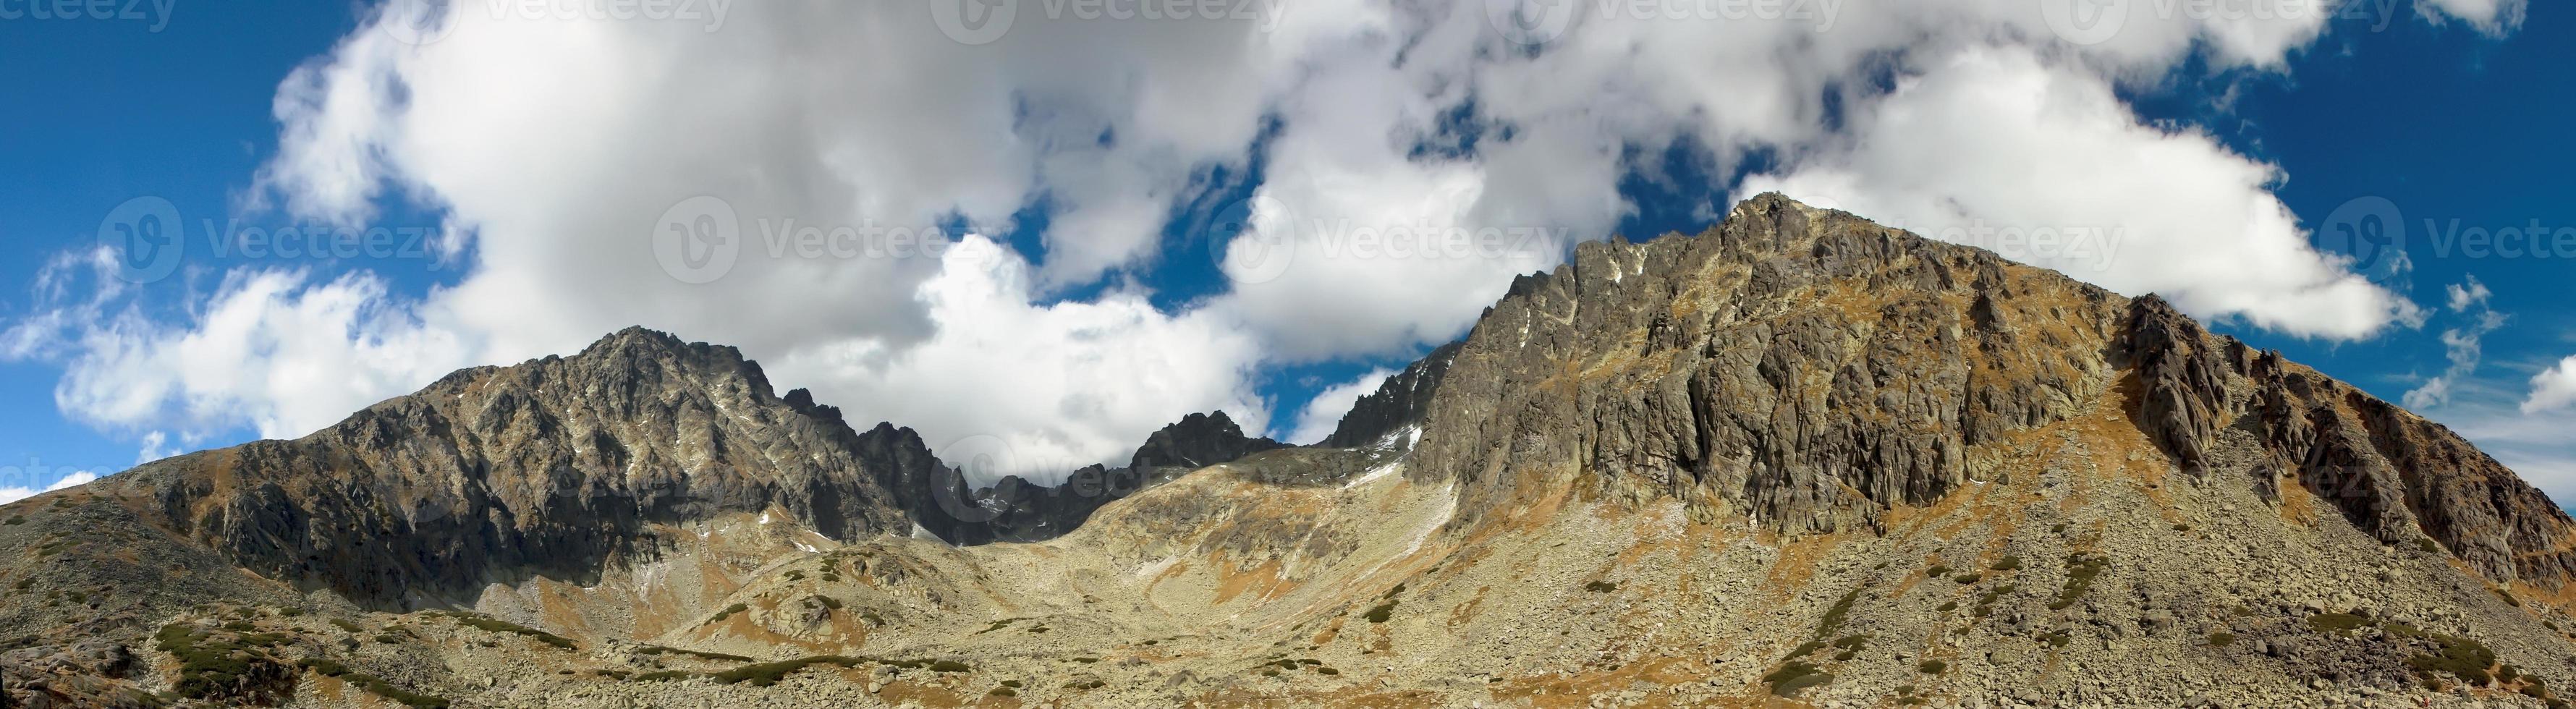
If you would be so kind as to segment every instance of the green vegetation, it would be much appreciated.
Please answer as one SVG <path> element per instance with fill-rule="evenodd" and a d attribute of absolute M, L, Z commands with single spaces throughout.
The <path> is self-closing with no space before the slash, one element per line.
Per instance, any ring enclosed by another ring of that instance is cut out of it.
<path fill-rule="evenodd" d="M 2022 568 L 2022 561 L 2020 557 L 2008 555 L 2000 559 L 1989 567 L 1991 571 L 2013 571 Z"/>
<path fill-rule="evenodd" d="M 998 687 L 990 691 L 990 695 L 1005 697 L 1013 697 L 1017 696 L 1017 692 L 1013 689 L 1009 687 Z"/>
<path fill-rule="evenodd" d="M 2417 545 L 2421 551 L 2431 554 L 2437 554 L 2442 552 L 2442 549 L 2436 541 L 2428 537 L 2417 538 Z"/>
<path fill-rule="evenodd" d="M 640 682 L 658 682 L 684 680 L 697 676 L 695 673 L 675 670 L 664 670 L 635 675 L 627 681 Z"/>
<path fill-rule="evenodd" d="M 2434 654 L 2417 654 L 2406 661 L 2421 679 L 2429 684 L 2435 680 L 2435 673 L 2448 674 L 2469 685 L 2488 685 L 2495 679 L 2489 669 L 2496 665 L 2496 657 L 2493 651 L 2475 640 L 2446 636 L 2437 637 L 2440 648 Z"/>
<path fill-rule="evenodd" d="M 813 597 L 824 607 L 833 610 L 839 610 L 844 607 L 844 603 L 837 599 L 827 596 L 818 596 Z"/>
<path fill-rule="evenodd" d="M 829 664 L 847 668 L 867 662 L 861 658 L 832 655 L 807 657 L 774 662 L 744 665 L 731 670 L 715 673 L 709 676 L 720 684 L 733 684 L 747 682 L 756 687 L 765 687 L 773 685 L 787 675 L 817 664 Z"/>
<path fill-rule="evenodd" d="M 2225 647 L 2230 645 L 2236 640 L 2236 636 L 2229 632 L 2221 630 L 2212 633 L 2207 636 L 2207 645 L 2214 647 Z"/>
<path fill-rule="evenodd" d="M 417 709 L 442 709 L 451 705 L 451 701 L 438 696 L 422 694 L 403 689 L 373 675 L 353 670 L 338 662 L 320 658 L 309 658 L 298 662 L 299 666 L 325 676 L 336 678 L 359 687 L 372 694 Z"/>
<path fill-rule="evenodd" d="M 2062 610 L 2069 607 L 2089 590 L 2094 581 L 2108 566 L 2108 558 L 2097 554 L 2077 553 L 2066 560 L 2067 577 L 2056 599 L 2048 606 L 2053 610 Z"/>
<path fill-rule="evenodd" d="M 1977 583 L 1982 580 L 1982 575 L 1973 572 L 1960 574 L 1952 578 L 1955 582 L 1965 585 Z"/>
<path fill-rule="evenodd" d="M 1832 675 L 1824 673 L 1814 665 L 1803 662 L 1788 662 L 1778 669 L 1763 676 L 1762 680 L 1769 685 L 1771 691 L 1775 696 L 1790 697 L 1805 689 L 1826 684 L 1832 681 Z"/>
<path fill-rule="evenodd" d="M 5 523 L 0 523 L 9 526 L 17 526 L 26 523 L 26 518 L 22 515 L 14 515 L 7 519 Z"/>
<path fill-rule="evenodd" d="M 1936 564 L 1928 568 L 1926 573 L 1927 577 L 1940 577 L 1947 576 L 1952 569 L 1945 565 Z"/>
<path fill-rule="evenodd" d="M 1950 612 L 1956 610 L 1958 604 L 1954 601 L 1950 602 L 1946 602 L 1936 608 L 1937 611 L 1944 612 Z"/>
<path fill-rule="evenodd" d="M 635 654 L 644 655 L 680 654 L 708 660 L 739 662 L 751 662 L 754 658 L 729 654 L 708 652 L 653 645 L 645 645 L 635 650 Z"/>
<path fill-rule="evenodd" d="M 745 612 L 748 610 L 748 605 L 741 603 L 735 603 L 724 609 L 707 621 L 707 625 L 722 622 L 734 614 Z"/>
<path fill-rule="evenodd" d="M 1856 588 L 1848 592 L 1829 608 L 1821 620 L 1815 636 L 1820 638 L 1827 636 L 1842 625 L 1861 593 L 1861 589 Z"/>
<path fill-rule="evenodd" d="M 2071 636 L 2069 631 L 2064 629 L 2058 629 L 2042 635 L 2039 640 L 2053 648 L 2063 649 L 2071 643 Z"/>
<path fill-rule="evenodd" d="M 2171 527 L 2174 531 L 2182 532 L 2183 531 L 2188 531 L 2192 528 L 2186 523 L 2178 523 L 2173 524 Z"/>
<path fill-rule="evenodd" d="M 1396 601 L 1390 599 L 1370 609 L 1363 616 L 1369 623 L 1385 623 L 1390 619 L 1393 608 L 1397 605 Z"/>
<path fill-rule="evenodd" d="M 180 661 L 179 676 L 171 689 L 181 697 L 208 700 L 256 700 L 264 695 L 292 693 L 294 683 L 285 668 L 268 650 L 289 641 L 289 636 L 281 633 L 261 633 L 239 634 L 230 638 L 217 638 L 214 631 L 202 630 L 184 623 L 164 625 L 155 635 L 156 647 Z"/>
<path fill-rule="evenodd" d="M 2330 612 L 2317 614 L 2308 618 L 2307 623 L 2311 629 L 2321 632 L 2329 632 L 2341 634 L 2349 634 L 2358 629 L 2372 624 L 2369 618 L 2347 613 Z"/>
<path fill-rule="evenodd" d="M 570 639 L 541 630 L 520 625 L 481 614 L 443 611 L 433 611 L 424 615 L 450 619 L 467 626 L 490 632 L 515 634 L 531 638 L 560 649 L 569 650 L 576 649 L 576 644 Z"/>
<path fill-rule="evenodd" d="M 1946 662 L 1941 660 L 1924 660 L 1917 665 L 1917 670 L 1922 673 L 1936 675 L 1946 672 L 1947 666 Z"/>
<path fill-rule="evenodd" d="M 1615 591 L 1619 586 L 1615 582 L 1601 581 L 1593 581 L 1585 584 L 1584 589 L 1590 592 L 1603 593 Z"/>

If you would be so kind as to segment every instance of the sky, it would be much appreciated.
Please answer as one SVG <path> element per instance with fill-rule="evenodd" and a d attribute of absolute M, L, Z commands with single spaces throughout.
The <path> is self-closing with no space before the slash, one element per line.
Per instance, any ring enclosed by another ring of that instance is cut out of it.
<path fill-rule="evenodd" d="M 2576 259 L 2568 104 L 2576 94 L 2576 28 L 2563 7 L 2516 0 L 1561 0 L 1557 2 L 950 0 L 855 3 L 407 0 L 299 7 L 164 0 L 110 6 L 0 0 L 0 101 L 21 116 L 0 144 L 0 417 L 0 501 L 98 477 L 168 454 L 308 433 L 458 368 L 566 353 L 630 324 L 743 348 L 781 389 L 804 386 L 857 419 L 915 427 L 943 455 L 972 451 L 1041 479 L 1093 462 L 1121 462 L 1148 433 L 1191 412 L 1218 410 L 1284 441 L 1310 443 L 1389 372 L 1464 332 L 1517 274 L 1554 268 L 1579 241 L 1698 231 L 1747 197 L 1768 190 L 2055 269 L 2125 294 L 2161 293 L 2218 330 L 2276 350 L 2455 428 L 2560 500 L 2576 499 L 2576 318 L 2566 311 Z"/>

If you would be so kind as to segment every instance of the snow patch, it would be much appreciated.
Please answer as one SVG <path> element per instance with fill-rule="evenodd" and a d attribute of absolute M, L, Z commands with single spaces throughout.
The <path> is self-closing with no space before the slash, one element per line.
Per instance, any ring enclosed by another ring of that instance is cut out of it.
<path fill-rule="evenodd" d="M 1339 489 L 1344 490 L 1349 490 L 1375 481 L 1386 477 L 1394 473 L 1400 466 L 1399 462 L 1389 462 L 1349 481 Z"/>

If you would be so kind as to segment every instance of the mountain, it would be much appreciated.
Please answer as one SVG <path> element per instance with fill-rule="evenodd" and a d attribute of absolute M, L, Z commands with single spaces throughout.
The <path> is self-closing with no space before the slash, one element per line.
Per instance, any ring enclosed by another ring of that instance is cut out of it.
<path fill-rule="evenodd" d="M 1322 446 L 1290 447 L 1248 435 L 1222 414 L 1194 415 L 1148 438 L 1123 468 L 1090 467 L 1051 487 L 1008 476 L 987 484 L 891 423 L 859 431 L 803 390 L 775 397 L 756 366 L 727 349 L 629 329 L 574 356 L 463 371 L 308 437 L 192 453 L 0 509 L 0 578 L 0 693 L 10 705 L 815 706 L 1315 706 L 2564 706 L 2554 688 L 2576 685 L 2569 578 L 2576 520 L 2452 432 L 2332 378 L 2207 330 L 2156 296 L 2128 298 L 2040 270 L 1766 194 L 1699 235 L 1583 244 L 1555 271 L 1520 278 L 1471 330 L 1362 397 Z"/>

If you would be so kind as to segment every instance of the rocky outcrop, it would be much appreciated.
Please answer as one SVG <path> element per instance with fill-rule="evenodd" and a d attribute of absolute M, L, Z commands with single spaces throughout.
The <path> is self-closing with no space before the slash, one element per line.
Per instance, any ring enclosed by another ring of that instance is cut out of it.
<path fill-rule="evenodd" d="M 154 462 L 99 484 L 108 492 L 145 502 L 152 522 L 206 545 L 262 576 L 333 590 L 361 603 L 390 607 L 436 606 L 492 581 L 541 575 L 570 580 L 595 579 L 607 559 L 651 554 L 658 544 L 651 525 L 775 509 L 826 535 L 846 539 L 909 529 L 909 518 L 888 488 L 932 459 L 916 435 L 884 426 L 863 437 L 798 392 L 792 402 L 775 396 L 760 369 L 731 347 L 684 343 L 664 333 L 632 329 L 611 335 L 576 355 L 459 371 L 414 394 L 385 401 L 300 440 L 263 441 Z"/>
<path fill-rule="evenodd" d="M 1588 476 L 1639 495 L 1677 495 L 1702 512 L 1736 508 L 1786 530 L 1830 530 L 1874 526 L 1888 505 L 1929 503 L 1979 474 L 1968 448 L 2012 430 L 2062 418 L 2107 386 L 2110 367 L 2098 356 L 2118 325 L 2119 298 L 2050 273 L 2015 268 L 1982 251 L 1922 239 L 1839 213 L 1819 212 L 1774 196 L 1747 201 L 1727 222 L 1698 237 L 1585 244 L 1555 273 L 1522 279 L 1460 345 L 1432 400 L 1412 475 L 1464 481 L 1463 524 L 1492 511 L 1516 509 L 1529 489 L 1511 478 L 1530 475 Z"/>
<path fill-rule="evenodd" d="M 1264 437 L 1247 436 L 1222 410 L 1208 414 L 1194 413 L 1152 434 L 1131 458 L 1129 468 L 1140 470 L 1169 467 L 1193 469 L 1236 460 L 1252 453 L 1285 447 L 1286 444 Z"/>
<path fill-rule="evenodd" d="M 1776 529 L 1804 532 L 1878 527 L 1891 506 L 1929 504 L 1969 481 L 2012 474 L 1978 452 L 2018 432 L 2079 415 L 2107 396 L 2128 402 L 2134 423 L 2177 469 L 2278 495 L 2281 475 L 2331 503 L 2358 527 L 2390 543 L 2427 535 L 2490 578 L 2560 585 L 2575 567 L 2569 517 L 2536 490 L 2450 432 L 2347 385 L 2205 329 L 2153 294 L 2133 300 L 1971 247 L 1944 244 L 1768 194 L 1742 203 L 1727 221 L 1699 236 L 1584 244 L 1565 267 L 1520 279 L 1466 338 L 1406 372 L 1439 370 L 1436 382 L 1389 382 L 1334 440 L 1345 446 L 1406 418 L 1399 393 L 1427 390 L 1426 433 L 1408 474 L 1463 483 L 1458 527 L 1519 509 L 1555 481 L 1585 482 L 1638 497 L 1673 495 L 1699 511 L 1740 510 Z"/>
<path fill-rule="evenodd" d="M 1409 447 L 1415 440 L 1410 434 L 1401 440 L 1393 439 L 1394 434 L 1406 432 L 1420 423 L 1451 363 L 1463 344 L 1463 339 L 1438 348 L 1400 372 L 1387 378 L 1376 391 L 1362 396 L 1337 424 L 1336 429 L 1319 445 L 1335 448 L 1355 448 L 1380 444 L 1395 448 Z"/>

